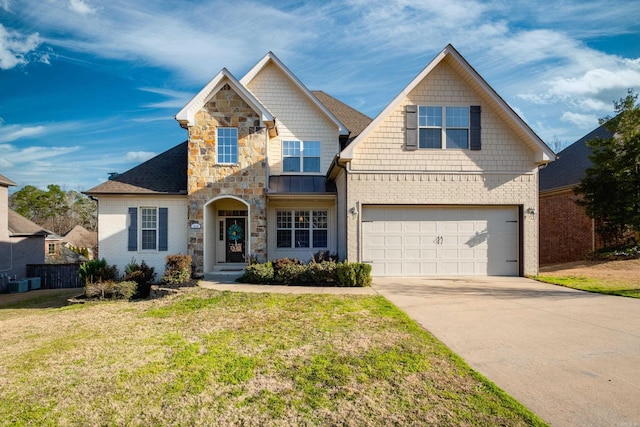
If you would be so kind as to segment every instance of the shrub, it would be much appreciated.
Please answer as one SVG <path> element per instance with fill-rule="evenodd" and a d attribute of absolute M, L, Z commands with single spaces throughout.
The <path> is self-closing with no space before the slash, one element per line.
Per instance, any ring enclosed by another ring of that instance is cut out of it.
<path fill-rule="evenodd" d="M 288 258 L 280 258 L 272 262 L 273 266 L 273 280 L 278 283 L 286 283 L 283 276 L 284 273 L 288 277 L 290 271 L 281 272 L 282 270 L 288 268 L 287 266 L 292 265 L 302 265 L 302 262 L 295 258 L 294 259 Z"/>
<path fill-rule="evenodd" d="M 239 282 L 261 284 L 268 284 L 274 282 L 274 271 L 273 266 L 271 262 L 267 262 L 263 264 L 254 263 L 250 264 L 246 267 L 244 274 L 238 279 Z"/>
<path fill-rule="evenodd" d="M 111 266 L 107 264 L 106 260 L 104 258 L 87 261 L 80 265 L 78 274 L 81 281 L 82 281 L 86 284 L 97 282 L 110 281 L 117 281 L 119 277 L 116 265 Z"/>
<path fill-rule="evenodd" d="M 133 257 L 131 261 L 125 268 L 125 275 L 123 280 L 128 281 L 133 281 L 137 283 L 137 286 L 134 298 L 145 298 L 149 296 L 152 282 L 154 282 L 156 274 L 153 267 L 147 265 L 144 260 L 138 265 Z"/>
<path fill-rule="evenodd" d="M 307 283 L 317 286 L 334 286 L 337 282 L 337 276 L 336 269 L 338 264 L 333 261 L 325 261 L 321 262 L 313 262 L 307 265 L 306 268 Z"/>
<path fill-rule="evenodd" d="M 274 279 L 276 283 L 291 284 L 308 284 L 308 279 L 306 273 L 308 267 L 299 263 L 284 263 L 275 273 Z"/>
<path fill-rule="evenodd" d="M 166 258 L 164 275 L 162 277 L 162 282 L 172 285 L 178 285 L 189 281 L 191 277 L 191 269 L 192 257 L 189 255 L 184 255 L 179 254 L 175 255 L 168 255 Z"/>
<path fill-rule="evenodd" d="M 108 280 L 110 281 L 101 281 L 93 283 L 88 283 L 85 287 L 85 296 L 88 298 L 113 299 L 130 299 L 136 292 L 137 283 L 132 281 L 125 281 L 119 282 Z"/>
<path fill-rule="evenodd" d="M 338 261 L 338 256 L 335 254 L 331 254 L 331 252 L 329 251 L 319 251 L 312 255 L 311 262 L 312 263 L 332 262 L 337 263 Z"/>
<path fill-rule="evenodd" d="M 369 264 L 361 263 L 349 263 L 347 260 L 342 263 L 338 264 L 336 269 L 338 286 L 343 287 L 365 287 L 371 285 L 371 267 Z"/>

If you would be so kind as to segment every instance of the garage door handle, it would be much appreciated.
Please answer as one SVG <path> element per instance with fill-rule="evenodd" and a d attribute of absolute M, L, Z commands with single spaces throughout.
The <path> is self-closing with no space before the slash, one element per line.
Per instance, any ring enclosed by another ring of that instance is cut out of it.
<path fill-rule="evenodd" d="M 443 244 L 443 240 L 444 240 L 443 236 L 437 236 L 435 240 L 434 238 L 434 242 L 436 245 L 440 245 Z"/>
<path fill-rule="evenodd" d="M 514 263 L 518 261 L 516 260 L 506 260 L 506 262 L 514 262 Z"/>

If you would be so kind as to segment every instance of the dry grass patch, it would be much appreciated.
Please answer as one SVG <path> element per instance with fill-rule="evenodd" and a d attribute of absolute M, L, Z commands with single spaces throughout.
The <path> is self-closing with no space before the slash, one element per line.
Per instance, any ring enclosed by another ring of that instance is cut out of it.
<path fill-rule="evenodd" d="M 601 261 L 583 261 L 545 266 L 540 269 L 540 274 L 536 279 L 549 283 L 556 284 L 576 289 L 606 294 L 640 298 L 640 259 L 631 259 L 629 260 Z"/>
<path fill-rule="evenodd" d="M 0 310 L 0 425 L 386 425 L 390 424 L 483 425 L 542 425 L 540 420 L 479 375 L 382 297 L 252 294 L 194 290 L 184 294 L 152 301 L 91 303 L 72 308 L 66 307 L 33 309 L 7 308 Z"/>

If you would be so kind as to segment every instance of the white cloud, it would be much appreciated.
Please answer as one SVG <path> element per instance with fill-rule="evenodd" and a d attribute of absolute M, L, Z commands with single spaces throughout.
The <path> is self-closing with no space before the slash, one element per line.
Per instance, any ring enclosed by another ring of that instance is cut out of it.
<path fill-rule="evenodd" d="M 0 8 L 7 12 L 10 12 L 10 0 L 0 0 Z"/>
<path fill-rule="evenodd" d="M 0 127 L 0 143 L 11 142 L 23 138 L 27 138 L 32 137 L 43 134 L 45 131 L 45 126 L 32 126 L 8 125 L 4 125 Z"/>
<path fill-rule="evenodd" d="M 11 69 L 19 65 L 27 64 L 29 61 L 28 55 L 36 49 L 40 45 L 41 41 L 40 36 L 36 33 L 26 35 L 14 30 L 7 29 L 0 22 L 0 70 L 6 70 Z"/>
<path fill-rule="evenodd" d="M 135 152 L 128 152 L 125 157 L 127 161 L 134 162 L 143 162 L 157 155 L 157 153 L 144 151 L 137 151 Z"/>
<path fill-rule="evenodd" d="M 84 15 L 95 13 L 96 10 L 89 5 L 86 1 L 82 0 L 69 0 L 69 6 L 70 10 L 79 14 Z"/>
<path fill-rule="evenodd" d="M 594 128 L 598 126 L 598 117 L 592 115 L 586 114 L 582 114 L 570 112 L 564 112 L 561 118 L 563 122 L 567 122 L 573 124 L 577 126 L 581 129 L 590 129 Z"/>
<path fill-rule="evenodd" d="M 139 90 L 164 96 L 169 98 L 168 100 L 144 104 L 143 107 L 148 108 L 163 108 L 180 109 L 193 97 L 193 93 L 191 93 L 161 88 L 141 87 Z"/>

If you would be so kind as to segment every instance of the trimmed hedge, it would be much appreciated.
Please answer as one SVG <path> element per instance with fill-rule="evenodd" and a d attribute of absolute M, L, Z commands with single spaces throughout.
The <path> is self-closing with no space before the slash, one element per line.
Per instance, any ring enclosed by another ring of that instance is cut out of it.
<path fill-rule="evenodd" d="M 311 286 L 365 287 L 371 285 L 371 265 L 346 261 L 341 263 L 333 261 L 311 262 L 305 265 L 296 259 L 289 259 L 285 258 L 260 264 L 251 264 L 247 266 L 243 275 L 236 280 L 243 283 L 266 284 L 277 284 Z"/>

